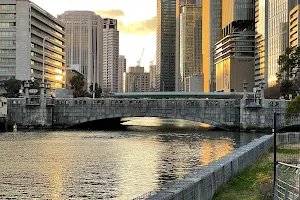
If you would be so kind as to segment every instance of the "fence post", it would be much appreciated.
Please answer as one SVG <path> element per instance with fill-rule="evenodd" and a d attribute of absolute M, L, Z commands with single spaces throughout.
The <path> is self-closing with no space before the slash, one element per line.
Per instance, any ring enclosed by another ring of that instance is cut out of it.
<path fill-rule="evenodd" d="M 273 182 L 274 188 L 275 190 L 276 180 L 276 171 L 277 159 L 276 155 L 277 157 L 276 153 L 277 154 L 276 150 L 277 148 L 277 143 L 276 139 L 277 141 L 276 132 L 276 125 L 277 117 L 278 113 L 274 112 L 273 121 L 274 119 L 273 124 L 273 128 L 272 130 L 274 138 L 274 148 L 273 146 L 274 152 L 274 161 L 273 166 L 274 164 L 273 168 L 274 172 L 274 180 Z"/>

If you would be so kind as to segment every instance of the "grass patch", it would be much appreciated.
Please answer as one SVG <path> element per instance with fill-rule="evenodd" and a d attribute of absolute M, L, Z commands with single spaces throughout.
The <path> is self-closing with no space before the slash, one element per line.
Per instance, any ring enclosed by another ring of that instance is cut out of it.
<path fill-rule="evenodd" d="M 235 178 L 220 188 L 214 196 L 212 200 L 241 200 L 239 199 L 248 200 L 253 200 L 262 199 L 259 188 L 262 181 L 273 182 L 272 172 L 273 174 L 273 165 L 272 161 L 266 158 L 270 157 L 269 153 L 267 153 L 260 158 L 250 167 L 239 173 L 234 177 Z"/>
<path fill-rule="evenodd" d="M 277 153 L 288 154 L 300 154 L 300 149 L 282 149 L 278 148 L 277 151 Z"/>

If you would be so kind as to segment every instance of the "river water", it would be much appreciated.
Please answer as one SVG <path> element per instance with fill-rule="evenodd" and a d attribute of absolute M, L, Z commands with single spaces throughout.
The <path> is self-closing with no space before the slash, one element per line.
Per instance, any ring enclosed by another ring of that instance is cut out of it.
<path fill-rule="evenodd" d="M 188 172 L 230 153 L 233 149 L 248 143 L 253 139 L 262 135 L 224 132 L 209 132 L 202 128 L 196 123 L 177 120 L 163 120 L 149 118 L 130 120 L 124 125 L 148 125 L 146 126 L 127 126 L 124 130 L 112 131 L 46 131 L 7 133 L 0 134 L 0 199 L 111 199 L 120 200 L 131 199 L 147 192 L 159 189 L 164 184 L 172 180 L 181 178 Z"/>

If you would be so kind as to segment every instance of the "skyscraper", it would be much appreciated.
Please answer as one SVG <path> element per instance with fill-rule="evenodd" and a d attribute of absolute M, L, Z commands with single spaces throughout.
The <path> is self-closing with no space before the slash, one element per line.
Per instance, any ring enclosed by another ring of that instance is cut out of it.
<path fill-rule="evenodd" d="M 65 57 L 65 25 L 59 20 L 35 4 L 29 1 L 1 0 L 0 5 L 0 80 L 5 80 L 13 78 L 21 80 L 29 80 L 32 78 L 41 82 L 43 78 L 43 60 L 45 64 L 44 77 L 45 81 L 49 81 L 52 89 L 61 88 L 65 87 L 65 74 L 66 70 Z M 43 55 L 45 55 L 45 59 L 43 59 Z"/>
<path fill-rule="evenodd" d="M 268 80 L 267 85 L 272 86 L 276 84 L 277 79 L 277 75 L 276 75 L 279 71 L 278 59 L 280 55 L 284 52 L 289 45 L 289 12 L 295 3 L 295 0 L 269 0 L 268 5 Z"/>
<path fill-rule="evenodd" d="M 300 28 L 299 22 L 300 16 L 300 0 L 299 3 L 290 11 L 289 16 L 289 46 L 293 48 L 298 47 L 300 43 L 300 34 L 299 36 Z"/>
<path fill-rule="evenodd" d="M 201 7 L 198 7 L 194 4 L 185 4 L 181 6 L 180 23 L 180 79 L 181 91 L 185 91 L 186 85 L 186 79 L 191 76 L 197 75 L 202 77 L 202 24 Z M 193 92 L 192 90 L 189 91 Z"/>
<path fill-rule="evenodd" d="M 94 72 L 95 74 L 95 81 L 102 87 L 103 44 L 103 25 L 102 18 L 98 15 L 93 12 L 87 11 L 67 11 L 57 17 L 66 24 L 66 59 L 69 66 L 75 65 L 79 66 L 79 71 L 86 76 L 87 84 L 87 88 L 93 83 L 94 79 Z"/>
<path fill-rule="evenodd" d="M 123 77 L 125 72 L 126 74 L 126 59 L 124 55 L 120 55 L 119 58 L 119 65 L 118 74 L 119 72 L 118 81 L 118 92 L 123 92 L 123 82 L 124 84 Z"/>
<path fill-rule="evenodd" d="M 118 92 L 118 86 L 119 80 L 118 82 L 119 70 L 119 32 L 117 26 L 117 19 L 105 18 L 103 20 L 104 25 L 103 34 L 103 53 L 104 57 L 103 64 L 103 88 L 108 91 L 111 92 Z"/>
<path fill-rule="evenodd" d="M 222 11 L 222 0 L 204 0 L 202 3 L 202 41 L 202 49 L 203 65 L 202 63 L 203 68 L 204 88 L 204 92 L 215 91 L 216 89 L 216 80 L 215 76 L 216 72 L 216 69 L 214 61 L 214 45 L 221 39 L 222 33 L 221 23 Z"/>
<path fill-rule="evenodd" d="M 259 87 L 259 83 L 263 81 L 267 83 L 268 75 L 268 0 L 256 0 L 255 3 L 255 34 L 256 32 L 255 39 L 255 87 Z"/>
<path fill-rule="evenodd" d="M 216 89 L 227 92 L 234 91 L 242 91 L 243 89 L 242 85 L 245 78 L 249 84 L 248 91 L 252 91 L 254 84 L 254 65 L 255 43 L 254 20 L 254 1 L 250 0 L 222 0 L 222 33 L 223 37 L 220 41 L 216 43 L 215 48 L 216 77 Z"/>
<path fill-rule="evenodd" d="M 175 76 L 177 76 L 177 71 L 175 66 L 176 62 L 175 56 L 177 52 L 176 51 L 176 28 L 177 24 L 176 21 L 180 19 L 175 17 L 178 15 L 177 8 L 179 8 L 179 0 L 157 0 L 157 22 L 156 59 L 156 91 L 175 91 Z"/>

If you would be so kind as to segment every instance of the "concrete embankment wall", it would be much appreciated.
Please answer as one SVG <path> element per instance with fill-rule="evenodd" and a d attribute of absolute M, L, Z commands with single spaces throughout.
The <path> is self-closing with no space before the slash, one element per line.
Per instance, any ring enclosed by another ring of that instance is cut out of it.
<path fill-rule="evenodd" d="M 261 156 L 269 150 L 273 145 L 273 135 L 267 135 L 254 140 L 250 143 L 215 161 L 206 166 L 201 167 L 201 168 L 186 175 L 183 180 L 174 181 L 168 184 L 159 192 L 152 192 L 135 199 L 166 200 L 187 200 L 191 199 L 202 200 L 211 200 L 214 194 L 222 185 L 230 180 L 235 175 L 239 172 L 250 166 L 255 162 L 257 158 Z M 286 133 L 284 134 L 280 134 L 277 138 L 277 144 L 300 142 L 300 133 Z"/>

